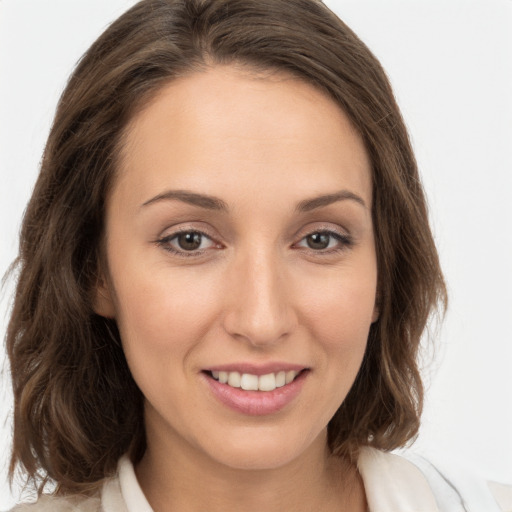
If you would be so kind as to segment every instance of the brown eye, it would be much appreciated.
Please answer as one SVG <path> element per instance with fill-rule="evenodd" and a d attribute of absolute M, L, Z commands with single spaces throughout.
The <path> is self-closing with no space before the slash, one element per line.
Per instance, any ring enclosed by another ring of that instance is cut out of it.
<path fill-rule="evenodd" d="M 326 230 L 324 231 L 318 231 L 312 232 L 300 240 L 296 245 L 296 247 L 303 248 L 318 252 L 320 254 L 332 254 L 346 249 L 352 246 L 353 242 L 351 236 L 333 231 Z"/>
<path fill-rule="evenodd" d="M 331 234 L 323 232 L 324 233 L 318 232 L 320 233 L 313 233 L 307 236 L 306 239 L 307 246 L 312 249 L 318 250 L 322 250 L 328 248 L 332 238 Z"/>
<path fill-rule="evenodd" d="M 179 255 L 188 256 L 201 255 L 203 251 L 217 247 L 220 247 L 207 235 L 198 231 L 182 231 L 164 237 L 158 240 L 157 239 L 157 244 L 169 252 Z"/>
<path fill-rule="evenodd" d="M 187 251 L 193 251 L 198 249 L 201 247 L 202 239 L 203 237 L 201 233 L 195 232 L 186 232 L 180 234 L 176 236 L 176 241 L 180 249 Z"/>

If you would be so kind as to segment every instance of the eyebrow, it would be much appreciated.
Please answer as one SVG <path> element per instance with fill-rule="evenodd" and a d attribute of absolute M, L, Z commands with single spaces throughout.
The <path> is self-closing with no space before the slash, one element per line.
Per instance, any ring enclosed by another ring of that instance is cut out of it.
<path fill-rule="evenodd" d="M 324 207 L 339 201 L 352 200 L 366 208 L 368 208 L 364 200 L 356 194 L 347 190 L 342 190 L 331 194 L 322 195 L 309 199 L 304 200 L 298 203 L 296 210 L 300 212 L 308 212 L 319 208 Z"/>
<path fill-rule="evenodd" d="M 210 210 L 213 210 L 227 212 L 228 208 L 227 204 L 221 199 L 211 196 L 192 192 L 184 190 L 170 190 L 157 195 L 142 204 L 143 207 L 162 201 L 177 200 L 196 206 Z"/>
<path fill-rule="evenodd" d="M 216 197 L 184 190 L 170 190 L 157 195 L 142 204 L 143 207 L 162 201 L 177 200 L 209 210 L 228 212 L 229 208 L 224 201 Z M 366 208 L 366 203 L 359 195 L 347 190 L 342 190 L 334 193 L 322 195 L 301 201 L 297 205 L 295 209 L 299 212 L 308 212 L 341 201 L 348 200 L 352 200 Z"/>

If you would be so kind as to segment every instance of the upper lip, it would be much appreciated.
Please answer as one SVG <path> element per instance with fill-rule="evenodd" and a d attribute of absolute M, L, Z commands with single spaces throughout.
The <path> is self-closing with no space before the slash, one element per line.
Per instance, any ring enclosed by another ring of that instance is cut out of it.
<path fill-rule="evenodd" d="M 295 371 L 299 372 L 309 367 L 304 365 L 281 362 L 271 362 L 263 364 L 258 364 L 246 362 L 240 362 L 238 363 L 231 363 L 219 365 L 215 365 L 204 369 L 204 371 L 211 372 L 215 371 L 232 372 L 237 372 L 241 374 L 250 374 L 259 376 L 282 371 Z"/>

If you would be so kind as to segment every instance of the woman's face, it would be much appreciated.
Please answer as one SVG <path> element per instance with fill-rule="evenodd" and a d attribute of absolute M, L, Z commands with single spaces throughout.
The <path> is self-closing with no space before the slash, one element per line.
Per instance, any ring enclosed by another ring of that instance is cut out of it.
<path fill-rule="evenodd" d="M 116 318 L 130 370 L 146 399 L 145 416 L 149 449 L 179 452 L 235 468 L 276 468 L 325 447 L 326 425 L 345 398 L 361 365 L 370 325 L 377 315 L 375 304 L 377 273 L 371 210 L 371 176 L 369 160 L 361 139 L 337 105 L 313 87 L 288 76 L 257 76 L 233 67 L 217 67 L 176 80 L 165 88 L 129 125 L 118 178 L 108 201 L 106 220 L 107 272 L 97 294 L 96 311 Z"/>

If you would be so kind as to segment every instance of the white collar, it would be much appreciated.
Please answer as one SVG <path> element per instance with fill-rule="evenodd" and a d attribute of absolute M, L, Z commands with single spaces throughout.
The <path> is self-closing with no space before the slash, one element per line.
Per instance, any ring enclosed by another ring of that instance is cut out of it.
<path fill-rule="evenodd" d="M 426 479 L 418 468 L 412 463 L 400 456 L 365 447 L 361 449 L 357 465 L 363 481 L 370 512 L 438 512 L 435 498 Z M 105 512 L 153 512 L 137 480 L 133 466 L 128 457 L 124 456 L 120 459 L 118 467 L 118 478 L 109 481 L 104 485 L 102 493 L 102 504 Z"/>
<path fill-rule="evenodd" d="M 117 478 L 110 479 L 104 484 L 101 494 L 102 510 L 105 512 L 154 512 L 149 504 L 138 482 L 133 465 L 128 456 L 126 455 L 119 460 Z"/>
<path fill-rule="evenodd" d="M 368 447 L 363 447 L 360 452 L 357 465 L 363 481 L 368 505 L 370 512 L 438 512 L 436 500 L 428 482 L 423 473 L 411 462 L 401 456 Z"/>

